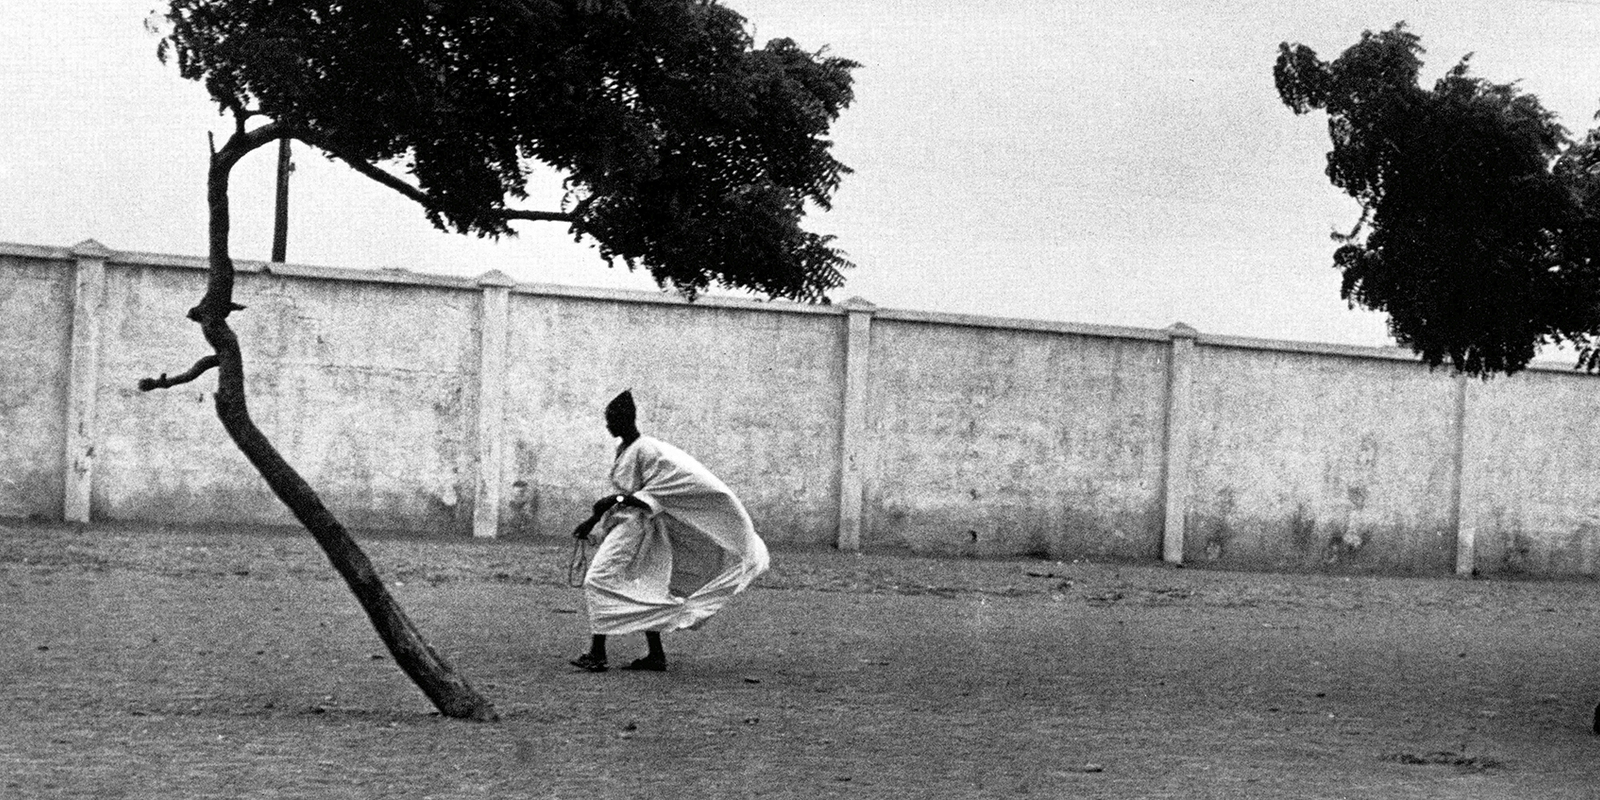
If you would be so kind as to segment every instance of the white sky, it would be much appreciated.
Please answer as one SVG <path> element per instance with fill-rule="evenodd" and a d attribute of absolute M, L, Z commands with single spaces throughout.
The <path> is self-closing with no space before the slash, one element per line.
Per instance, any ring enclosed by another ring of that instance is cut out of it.
<path fill-rule="evenodd" d="M 834 300 L 860 295 L 880 306 L 1161 328 L 1181 320 L 1209 333 L 1374 345 L 1388 344 L 1381 316 L 1344 307 L 1328 232 L 1350 228 L 1358 211 L 1324 177 L 1325 117 L 1295 117 L 1277 98 L 1270 73 L 1280 40 L 1305 42 L 1329 60 L 1370 30 L 1405 20 L 1424 41 L 1429 81 L 1470 51 L 1477 75 L 1520 81 L 1577 132 L 1588 129 L 1600 95 L 1600 0 L 1329 0 L 1178 3 L 1155 0 L 993 0 L 987 3 L 892 0 L 727 0 L 754 23 L 758 41 L 782 36 L 859 61 L 856 102 L 835 127 L 836 153 L 856 170 L 837 194 L 834 211 L 808 217 L 808 228 L 835 235 L 858 266 Z M 201 88 L 158 63 L 142 21 L 160 0 L 89 0 L 72 3 L 3 0 L 0 17 L 8 42 L 0 52 L 0 241 L 66 246 L 91 237 L 114 249 L 203 254 L 206 130 L 228 130 Z M 654 289 L 647 276 L 608 269 L 589 246 L 571 243 L 560 224 L 523 225 L 521 237 L 492 242 L 437 232 L 408 201 L 301 147 L 293 183 L 290 262 L 476 275 L 493 267 L 519 280 Z M 247 160 L 234 175 L 234 256 L 265 260 L 270 250 L 274 151 L 267 147 Z M 550 178 L 530 207 L 555 208 L 560 183 Z"/>

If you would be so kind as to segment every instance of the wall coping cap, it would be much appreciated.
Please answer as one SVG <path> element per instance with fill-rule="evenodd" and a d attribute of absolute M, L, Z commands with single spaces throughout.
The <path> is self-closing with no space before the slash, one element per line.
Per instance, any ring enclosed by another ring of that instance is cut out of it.
<path fill-rule="evenodd" d="M 498 269 L 491 269 L 478 277 L 477 284 L 484 287 L 498 287 L 509 288 L 517 285 L 517 281 Z"/>
<path fill-rule="evenodd" d="M 1198 338 L 1200 334 L 1197 329 L 1183 322 L 1179 321 L 1165 329 L 1168 334 L 1174 338 L 1181 338 L 1194 339 Z"/>
<path fill-rule="evenodd" d="M 69 252 L 76 257 L 105 259 L 111 257 L 114 252 L 93 238 L 88 238 L 74 245 Z"/>
<path fill-rule="evenodd" d="M 517 283 L 512 289 L 513 293 L 543 297 L 559 297 L 585 300 L 692 307 L 739 309 L 806 314 L 841 315 L 845 312 L 836 305 L 812 304 L 783 300 L 774 300 L 714 294 L 702 294 L 691 300 L 677 293 L 664 290 L 653 292 L 631 289 L 573 286 L 544 283 Z"/>
<path fill-rule="evenodd" d="M 853 296 L 848 299 L 840 303 L 840 307 L 851 312 L 873 312 L 880 307 L 859 296 Z"/>
<path fill-rule="evenodd" d="M 1013 318 L 886 308 L 879 308 L 875 313 L 875 319 L 888 321 L 1050 333 L 1058 333 L 1109 338 L 1165 342 L 1169 340 L 1170 334 L 1164 330 L 1022 318 Z"/>

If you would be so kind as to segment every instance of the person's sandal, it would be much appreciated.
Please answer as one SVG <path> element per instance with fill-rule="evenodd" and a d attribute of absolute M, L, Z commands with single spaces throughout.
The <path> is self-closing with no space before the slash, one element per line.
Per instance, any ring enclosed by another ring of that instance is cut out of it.
<path fill-rule="evenodd" d="M 595 673 L 607 671 L 608 668 L 606 659 L 596 657 L 589 653 L 585 653 L 575 659 L 570 660 L 570 664 L 586 671 Z"/>
<path fill-rule="evenodd" d="M 621 668 L 625 670 L 636 671 L 653 671 L 662 672 L 666 671 L 667 667 L 665 660 L 648 657 L 645 657 L 634 660 Z"/>

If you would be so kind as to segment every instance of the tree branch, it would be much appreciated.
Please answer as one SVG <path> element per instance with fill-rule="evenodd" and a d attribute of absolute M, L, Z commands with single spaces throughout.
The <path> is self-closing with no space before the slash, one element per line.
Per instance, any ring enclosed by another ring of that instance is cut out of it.
<path fill-rule="evenodd" d="M 228 240 L 231 223 L 227 198 L 229 175 L 234 165 L 247 154 L 259 147 L 290 134 L 286 126 L 273 122 L 251 131 L 243 130 L 244 119 L 240 116 L 237 121 L 239 128 L 219 150 L 213 150 L 208 171 L 207 197 L 210 210 L 208 229 L 208 259 L 210 266 L 206 292 L 200 303 L 189 311 L 189 318 L 198 323 L 224 320 L 233 311 L 243 308 L 232 302 L 234 270 L 228 251 Z"/>
<path fill-rule="evenodd" d="M 507 221 L 545 221 L 574 222 L 577 218 L 570 213 L 562 212 L 554 212 L 512 209 L 505 209 L 500 213 Z"/>
<path fill-rule="evenodd" d="M 146 392 L 156 389 L 168 388 L 190 382 L 219 365 L 219 357 L 213 354 L 202 357 L 185 372 L 169 377 L 166 373 L 162 373 L 158 378 L 143 378 L 138 381 L 138 390 Z"/>
<path fill-rule="evenodd" d="M 348 165 L 359 173 L 378 183 L 391 189 L 429 210 L 434 208 L 429 196 L 420 189 L 362 159 L 351 157 L 347 155 L 303 129 L 292 129 L 287 134 L 329 154 Z M 512 209 L 503 209 L 495 214 L 508 221 L 540 221 L 573 222 L 577 219 L 571 213 Z"/>

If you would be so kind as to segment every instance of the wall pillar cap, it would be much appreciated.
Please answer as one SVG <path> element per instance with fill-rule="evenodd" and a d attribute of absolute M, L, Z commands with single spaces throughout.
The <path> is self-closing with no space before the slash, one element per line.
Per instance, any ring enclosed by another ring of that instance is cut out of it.
<path fill-rule="evenodd" d="M 492 269 L 479 276 L 476 283 L 481 287 L 502 287 L 509 288 L 518 285 L 515 280 L 498 269 Z"/>
<path fill-rule="evenodd" d="M 840 306 L 848 312 L 868 313 L 875 312 L 879 307 L 859 296 L 854 296 L 840 303 Z"/>
<path fill-rule="evenodd" d="M 104 259 L 113 255 L 113 251 L 93 238 L 89 238 L 82 241 L 73 246 L 70 251 L 74 256 L 85 258 L 95 258 Z"/>
<path fill-rule="evenodd" d="M 1183 338 L 1194 339 L 1199 337 L 1199 331 L 1193 327 L 1183 322 L 1179 321 L 1165 329 L 1171 338 Z"/>

